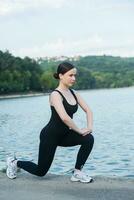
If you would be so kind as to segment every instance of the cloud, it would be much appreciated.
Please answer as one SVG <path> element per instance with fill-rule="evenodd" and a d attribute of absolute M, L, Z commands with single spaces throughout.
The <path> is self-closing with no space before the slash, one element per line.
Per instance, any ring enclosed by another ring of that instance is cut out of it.
<path fill-rule="evenodd" d="M 113 10 L 122 10 L 131 9 L 131 11 L 134 7 L 134 4 L 131 2 L 126 1 L 122 2 L 111 1 L 101 0 L 93 0 L 95 1 L 89 0 L 47 0 L 0 0 L 0 16 L 4 16 L 9 15 L 14 13 L 18 13 L 31 9 L 31 10 L 35 9 L 48 8 L 53 8 L 57 9 L 66 6 L 72 7 L 76 9 L 76 6 L 78 9 L 78 7 L 82 8 L 82 7 L 92 11 L 109 12 L 113 12 Z"/>
<path fill-rule="evenodd" d="M 67 4 L 66 0 L 3 0 L 5 1 L 1 0 L 0 1 L 0 15 L 4 15 L 3 16 L 12 14 L 13 13 L 17 13 L 30 9 L 45 8 L 43 7 L 52 8 L 60 8 L 65 5 Z"/>
<path fill-rule="evenodd" d="M 134 30 L 132 25 L 133 19 L 132 11 L 134 7 L 134 4 L 127 0 L 119 1 L 112 0 L 108 1 L 104 0 L 58 0 L 0 0 L 0 16 L 2 20 L 0 33 L 4 39 L 1 42 L 1 48 L 7 48 L 14 54 L 22 57 L 27 56 L 34 57 L 57 56 L 66 55 L 64 56 L 83 55 L 98 55 L 107 54 L 123 56 L 134 56 L 134 43 L 133 34 Z M 7 16 L 8 14 L 10 20 L 3 20 L 3 16 Z M 60 12 L 52 12 L 56 9 L 61 9 Z M 48 12 L 44 15 L 44 7 Z M 16 13 L 23 17 L 16 17 Z M 127 40 L 132 38 L 131 43 Z M 37 11 L 36 14 L 34 17 L 34 11 Z M 67 31 L 69 26 L 70 32 Z M 71 14 L 67 14 L 69 10 Z M 25 23 L 25 19 L 29 19 Z M 28 18 L 29 16 L 33 17 Z"/>
<path fill-rule="evenodd" d="M 115 44 L 109 44 L 108 42 L 98 35 L 96 35 L 89 38 L 77 41 L 66 41 L 61 38 L 56 41 L 52 43 L 47 43 L 41 46 L 36 46 L 28 48 L 24 48 L 13 50 L 12 53 L 18 56 L 23 57 L 27 56 L 35 58 L 40 57 L 48 57 L 59 56 L 57 57 L 64 56 L 73 56 L 84 55 L 82 56 L 89 55 L 102 55 L 107 54 L 105 55 L 121 56 L 125 57 L 134 56 L 134 50 L 133 45 L 134 47 L 134 41 L 129 41 L 122 45 L 118 44 L 114 45 Z"/>
<path fill-rule="evenodd" d="M 31 48 L 22 48 L 16 51 L 14 50 L 13 52 L 18 55 L 23 57 L 27 55 L 31 57 L 37 57 L 54 56 L 58 56 L 62 55 L 71 56 L 78 54 L 81 54 L 85 52 L 90 52 L 88 51 L 92 48 L 95 48 L 101 45 L 102 39 L 98 36 L 96 35 L 95 37 L 89 38 L 77 41 L 66 41 L 61 38 L 57 39 L 55 42 L 51 43 L 45 43 L 44 45 L 40 46 L 35 46 Z"/>

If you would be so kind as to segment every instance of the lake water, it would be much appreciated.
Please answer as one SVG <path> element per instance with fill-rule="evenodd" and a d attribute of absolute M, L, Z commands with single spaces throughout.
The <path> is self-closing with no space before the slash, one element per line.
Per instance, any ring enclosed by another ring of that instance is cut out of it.
<path fill-rule="evenodd" d="M 90 175 L 125 177 L 134 178 L 134 112 L 134 87 L 129 88 L 115 89 L 108 89 L 84 91 L 80 91 L 80 93 L 91 108 L 94 114 L 94 129 L 93 133 L 95 138 L 95 142 L 93 150 L 87 162 L 84 167 L 85 171 L 89 172 Z M 32 160 L 37 163 L 38 152 L 39 136 L 40 130 L 48 123 L 51 114 L 48 102 L 48 96 L 42 96 L 38 97 L 34 97 L 4 100 L 0 100 L 0 170 L 5 169 L 5 160 L 7 155 L 16 153 L 17 158 L 25 160 Z M 74 147 L 66 147 L 68 148 L 58 147 L 53 164 L 50 169 L 50 173 L 61 174 L 69 173 L 68 171 L 74 167 L 75 161 L 79 146 Z M 80 108 L 74 117 L 74 121 L 78 124 L 79 127 L 84 127 L 86 123 L 85 115 Z"/>

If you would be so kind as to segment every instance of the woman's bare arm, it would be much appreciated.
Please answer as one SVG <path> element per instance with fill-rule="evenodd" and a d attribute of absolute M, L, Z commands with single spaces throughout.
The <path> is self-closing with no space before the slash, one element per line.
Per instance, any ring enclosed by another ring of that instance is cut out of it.
<path fill-rule="evenodd" d="M 89 131 L 92 132 L 93 126 L 93 114 L 90 108 L 84 100 L 79 94 L 75 92 L 76 98 L 77 96 L 78 103 L 83 110 L 86 114 L 87 122 L 87 129 L 91 130 Z"/>

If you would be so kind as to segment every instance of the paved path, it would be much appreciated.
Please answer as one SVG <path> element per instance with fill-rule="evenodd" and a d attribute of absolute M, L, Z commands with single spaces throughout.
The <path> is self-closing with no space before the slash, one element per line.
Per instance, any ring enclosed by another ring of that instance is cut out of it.
<path fill-rule="evenodd" d="M 94 177 L 95 181 L 92 183 L 88 184 L 78 183 L 74 183 L 70 182 L 70 177 L 68 176 L 46 175 L 44 178 L 33 176 L 27 173 L 20 173 L 17 179 L 12 180 L 8 179 L 4 173 L 0 173 L 0 200 L 16 200 L 14 199 L 23 200 L 38 200 L 36 199 L 43 200 L 134 200 L 134 180 L 122 179 L 114 179 L 108 178 Z"/>

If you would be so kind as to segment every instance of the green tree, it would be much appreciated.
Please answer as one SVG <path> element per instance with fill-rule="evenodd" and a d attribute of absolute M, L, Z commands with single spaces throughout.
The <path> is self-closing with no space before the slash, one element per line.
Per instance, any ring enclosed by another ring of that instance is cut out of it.
<path fill-rule="evenodd" d="M 57 84 L 56 79 L 55 81 L 53 75 L 52 71 L 46 71 L 48 72 L 44 72 L 41 76 L 41 84 L 43 91 L 47 91 L 52 90 L 56 87 Z"/>

